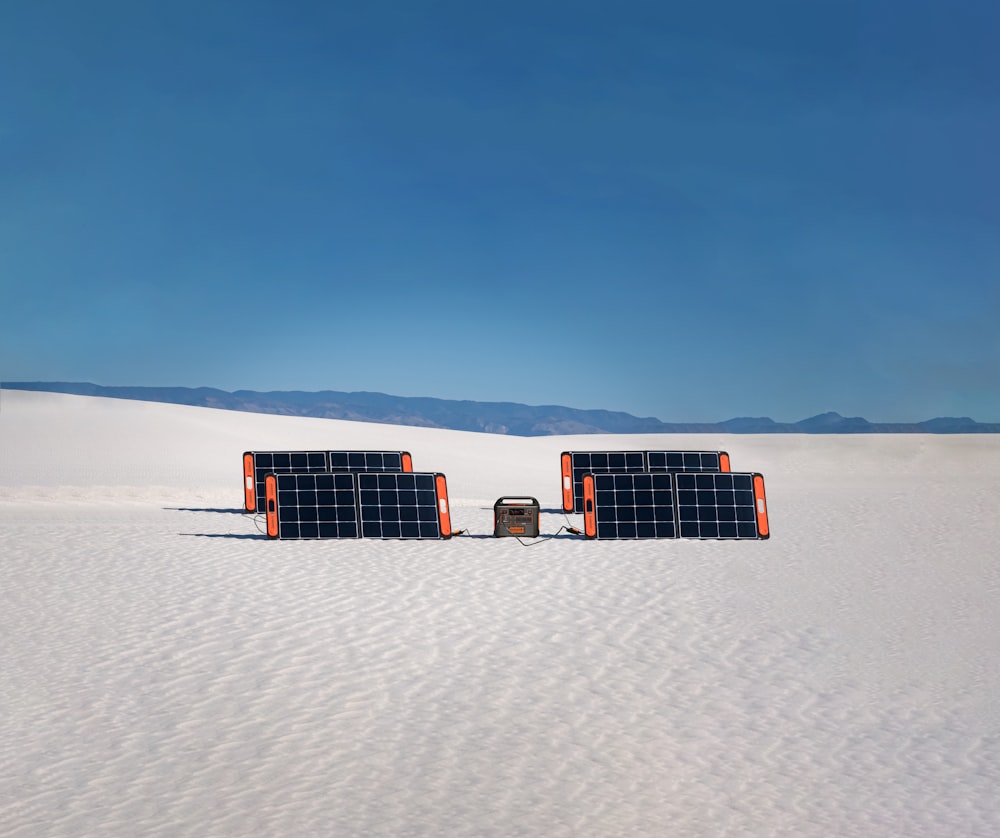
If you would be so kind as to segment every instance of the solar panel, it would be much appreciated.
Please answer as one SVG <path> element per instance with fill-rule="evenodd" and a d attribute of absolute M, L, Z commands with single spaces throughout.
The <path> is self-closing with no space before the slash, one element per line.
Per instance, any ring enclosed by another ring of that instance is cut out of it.
<path fill-rule="evenodd" d="M 450 536 L 450 519 L 445 478 L 443 474 L 421 473 L 357 473 L 357 479 L 362 536 L 372 538 L 436 539 Z"/>
<path fill-rule="evenodd" d="M 267 474 L 302 473 L 317 473 L 329 471 L 327 451 L 271 451 L 267 452 L 244 452 L 245 510 L 250 511 L 263 510 L 265 498 L 265 479 Z"/>
<path fill-rule="evenodd" d="M 412 472 L 412 459 L 409 452 L 401 451 L 352 451 L 244 452 L 245 511 L 263 511 L 265 498 L 264 481 L 267 474 L 293 473 L 316 473 L 334 471 L 348 472 L 363 471 L 385 471 Z"/>
<path fill-rule="evenodd" d="M 588 537 L 602 539 L 672 538 L 725 539 L 766 539 L 769 535 L 763 477 L 756 473 L 728 473 L 710 472 L 688 473 L 649 472 L 641 474 L 587 474 L 583 478 L 585 533 Z"/>
<path fill-rule="evenodd" d="M 695 474 L 681 473 L 675 475 L 679 532 L 683 538 L 756 539 L 769 537 L 763 477 L 755 473 L 707 473 Z"/>
<path fill-rule="evenodd" d="M 584 474 L 695 471 L 729 471 L 729 455 L 724 451 L 580 451 L 576 452 L 563 452 L 561 456 L 563 503 L 563 511 L 580 513 L 584 511 L 582 486 Z"/>
<path fill-rule="evenodd" d="M 359 538 L 359 528 L 354 473 L 310 473 L 271 474 L 266 477 L 265 486 L 268 536 L 282 539 Z"/>
<path fill-rule="evenodd" d="M 585 531 L 588 536 L 603 539 L 630 539 L 675 538 L 677 534 L 672 477 L 669 473 L 646 473 L 633 474 L 596 474 L 584 476 L 585 515 Z"/>
<path fill-rule="evenodd" d="M 281 539 L 366 538 L 429 539 L 449 538 L 451 534 L 445 475 L 434 473 L 352 472 L 270 474 L 265 479 L 265 505 L 268 537 Z"/>

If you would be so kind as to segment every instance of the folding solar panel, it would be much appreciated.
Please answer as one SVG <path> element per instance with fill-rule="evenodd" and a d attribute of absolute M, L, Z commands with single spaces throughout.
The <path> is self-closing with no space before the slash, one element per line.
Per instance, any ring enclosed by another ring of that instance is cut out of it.
<path fill-rule="evenodd" d="M 412 458 L 408 451 L 373 451 L 351 450 L 344 451 L 254 452 L 246 452 L 244 456 L 245 510 L 251 512 L 264 510 L 264 480 L 267 474 L 298 473 L 380 471 L 412 472 Z"/>
<path fill-rule="evenodd" d="M 272 474 L 265 478 L 265 503 L 268 537 L 283 539 L 352 538 L 435 539 L 451 537 L 446 481 L 444 475 L 435 473 L 349 472 L 327 472 L 316 474 Z"/>
<path fill-rule="evenodd" d="M 697 474 L 681 473 L 675 475 L 679 534 L 683 538 L 756 539 L 768 538 L 769 534 L 763 477 L 755 473 L 703 473 Z"/>
<path fill-rule="evenodd" d="M 590 451 L 586 452 L 563 452 L 561 456 L 563 507 L 564 512 L 583 512 L 582 482 L 584 474 L 695 471 L 729 471 L 730 467 L 728 453 L 719 451 Z"/>
<path fill-rule="evenodd" d="M 362 536 L 370 538 L 434 539 L 450 537 L 451 533 L 446 483 L 444 475 L 429 473 L 388 473 L 359 473 L 355 475 L 357 480 Z"/>
<path fill-rule="evenodd" d="M 763 477 L 756 473 L 726 473 L 710 472 L 688 473 L 651 472 L 642 474 L 587 474 L 583 478 L 585 533 L 588 537 L 602 539 L 672 538 L 723 539 L 766 539 L 769 535 Z"/>
<path fill-rule="evenodd" d="M 260 511 L 264 509 L 265 493 L 265 478 L 267 474 L 302 473 L 317 473 L 329 471 L 327 451 L 271 451 L 267 452 L 247 452 L 243 454 L 244 466 L 245 511 Z"/>
<path fill-rule="evenodd" d="M 271 538 L 290 539 L 354 538 L 360 537 L 357 507 L 357 496 L 354 473 L 310 473 L 270 474 L 265 479 L 267 533 Z"/>

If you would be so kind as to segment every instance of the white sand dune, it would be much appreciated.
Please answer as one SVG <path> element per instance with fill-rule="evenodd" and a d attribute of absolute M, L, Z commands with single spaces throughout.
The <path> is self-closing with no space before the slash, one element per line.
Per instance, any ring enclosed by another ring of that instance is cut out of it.
<path fill-rule="evenodd" d="M 0 836 L 54 836 L 992 836 L 1000 835 L 1000 440 L 994 436 L 654 436 L 518 438 L 5 390 L 0 395 Z M 502 495 L 533 495 L 541 501 L 543 533 L 560 529 L 559 452 L 601 448 L 720 448 L 730 452 L 734 470 L 760 470 L 766 477 L 772 538 L 761 542 L 594 542 L 568 535 L 524 542 L 492 538 L 492 502 Z M 241 458 L 244 449 L 311 448 L 409 449 L 416 468 L 447 474 L 454 525 L 470 533 L 447 541 L 272 542 L 242 513 Z"/>

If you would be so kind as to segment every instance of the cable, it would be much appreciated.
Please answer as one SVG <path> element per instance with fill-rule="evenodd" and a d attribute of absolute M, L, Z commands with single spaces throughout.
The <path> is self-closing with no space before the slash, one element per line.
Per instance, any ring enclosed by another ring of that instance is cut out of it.
<path fill-rule="evenodd" d="M 554 533 L 548 534 L 542 534 L 530 543 L 525 543 L 520 536 L 512 536 L 524 547 L 533 547 L 552 539 L 556 538 L 561 532 L 565 531 L 575 535 L 584 536 L 583 532 L 576 528 L 571 526 L 563 526 Z"/>
<path fill-rule="evenodd" d="M 261 513 L 245 513 L 245 517 L 250 517 L 251 520 L 258 532 L 267 536 L 266 520 L 266 516 Z M 262 520 L 264 522 L 264 526 L 262 529 L 261 524 Z"/>
<path fill-rule="evenodd" d="M 519 536 L 502 536 L 514 538 L 522 547 L 532 547 L 556 537 L 564 531 L 568 532 L 575 535 L 583 535 L 583 532 L 576 528 L 571 526 L 563 526 L 554 533 L 548 534 L 542 534 L 532 539 L 529 543 Z M 463 535 L 472 535 L 468 529 L 456 530 L 451 532 L 452 537 Z"/>

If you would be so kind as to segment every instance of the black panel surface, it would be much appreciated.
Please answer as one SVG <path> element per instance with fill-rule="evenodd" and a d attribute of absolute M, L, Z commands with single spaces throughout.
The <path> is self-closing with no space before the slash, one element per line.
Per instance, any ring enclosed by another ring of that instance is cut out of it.
<path fill-rule="evenodd" d="M 252 452 L 254 460 L 254 476 L 257 511 L 264 510 L 264 479 L 267 474 L 298 473 L 377 471 L 393 471 L 402 472 L 402 451 L 353 451 L 304 451 Z"/>
<path fill-rule="evenodd" d="M 328 451 L 330 471 L 347 471 L 360 472 L 364 471 L 377 472 L 403 472 L 402 452 L 396 451 Z"/>
<path fill-rule="evenodd" d="M 325 473 L 315 474 L 276 474 L 278 538 L 285 539 L 359 538 L 359 532 L 355 484 L 355 475 L 348 473 Z"/>
<path fill-rule="evenodd" d="M 582 481 L 584 475 L 590 473 L 594 474 L 611 472 L 622 473 L 634 473 L 647 471 L 644 451 L 588 451 L 584 452 L 570 452 L 571 459 L 574 505 L 574 512 L 583 513 L 583 498 Z"/>
<path fill-rule="evenodd" d="M 759 538 L 753 483 L 753 473 L 710 473 L 692 474 L 680 473 L 673 476 L 676 482 L 679 536 L 687 538 L 754 539 Z"/>
<path fill-rule="evenodd" d="M 647 470 L 651 472 L 721 472 L 720 452 L 716 451 L 646 451 Z"/>
<path fill-rule="evenodd" d="M 317 473 L 329 471 L 327 451 L 273 451 L 271 452 L 253 452 L 255 489 L 256 497 L 256 510 L 263 511 L 265 503 L 265 491 L 264 482 L 267 474 L 305 473 Z"/>
<path fill-rule="evenodd" d="M 594 511 L 596 524 L 596 537 L 600 539 L 630 539 L 675 538 L 677 534 L 673 497 L 672 476 L 667 473 L 641 473 L 637 474 L 593 474 L 595 495 Z"/>
<path fill-rule="evenodd" d="M 362 536 L 368 538 L 434 539 L 442 537 L 435 484 L 435 475 L 427 473 L 358 473 L 356 477 L 359 490 L 359 500 Z"/>

